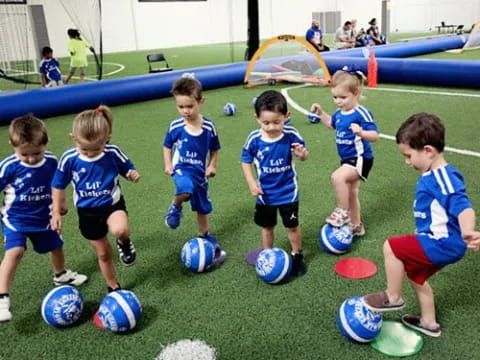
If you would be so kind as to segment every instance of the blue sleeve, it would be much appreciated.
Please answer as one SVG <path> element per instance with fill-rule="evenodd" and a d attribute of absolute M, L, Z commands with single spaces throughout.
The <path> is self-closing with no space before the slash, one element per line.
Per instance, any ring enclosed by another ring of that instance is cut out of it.
<path fill-rule="evenodd" d="M 110 145 L 109 147 L 115 150 L 107 152 L 107 154 L 110 154 L 113 158 L 119 170 L 120 175 L 126 177 L 126 174 L 131 170 L 136 170 L 135 166 L 134 165 L 127 156 L 118 146 L 114 145 Z"/>
<path fill-rule="evenodd" d="M 309 28 L 306 33 L 305 37 L 307 41 L 309 41 L 313 38 L 313 34 L 312 34 L 313 32 L 311 28 Z"/>
<path fill-rule="evenodd" d="M 301 144 L 307 149 L 308 149 L 304 140 L 300 135 L 298 132 L 298 135 L 294 135 L 293 138 L 293 142 L 296 142 Z"/>
<path fill-rule="evenodd" d="M 60 65 L 59 61 L 55 58 L 53 60 L 56 66 L 59 67 L 60 67 Z"/>
<path fill-rule="evenodd" d="M 167 131 L 164 141 L 163 146 L 170 149 L 172 148 L 175 140 L 174 140 L 171 132 L 169 131 Z"/>
<path fill-rule="evenodd" d="M 250 143 L 250 147 L 248 148 L 247 149 L 246 145 L 242 148 L 241 161 L 243 163 L 247 163 L 251 164 L 253 162 L 254 158 L 255 157 L 251 154 L 254 154 L 254 149 L 253 151 L 252 143 Z"/>
<path fill-rule="evenodd" d="M 221 148 L 220 145 L 219 138 L 216 132 L 212 134 L 212 136 L 210 144 L 210 151 L 217 151 Z"/>
<path fill-rule="evenodd" d="M 374 116 L 373 115 L 369 110 L 365 109 L 367 114 L 367 116 L 365 117 L 361 116 L 360 125 L 361 126 L 363 130 L 368 130 L 366 131 L 373 130 L 374 130 L 378 132 L 378 128 L 374 120 Z"/>
<path fill-rule="evenodd" d="M 64 165 L 63 169 L 60 169 L 60 167 L 57 167 L 51 184 L 52 188 L 64 190 L 72 180 L 72 173 L 70 169 L 69 163 L 68 163 Z"/>
<path fill-rule="evenodd" d="M 9 173 L 8 168 L 4 171 L 0 172 L 0 191 L 1 191 L 10 183 L 9 178 Z"/>
<path fill-rule="evenodd" d="M 46 62 L 42 61 L 41 65 L 39 69 L 39 72 L 42 73 L 46 73 Z"/>

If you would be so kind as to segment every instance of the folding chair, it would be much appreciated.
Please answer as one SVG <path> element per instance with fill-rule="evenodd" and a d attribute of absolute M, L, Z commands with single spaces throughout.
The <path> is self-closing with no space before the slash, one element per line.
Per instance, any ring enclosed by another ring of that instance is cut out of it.
<path fill-rule="evenodd" d="M 458 35 L 463 34 L 463 31 L 464 25 L 458 25 L 456 29 L 455 28 L 455 33 Z"/>
<path fill-rule="evenodd" d="M 162 53 L 158 53 L 160 54 L 151 54 L 146 56 L 149 68 L 149 73 L 165 72 L 174 70 L 169 66 L 169 65 L 165 57 Z M 156 63 L 163 64 L 163 67 L 154 67 L 153 68 L 152 63 Z"/>

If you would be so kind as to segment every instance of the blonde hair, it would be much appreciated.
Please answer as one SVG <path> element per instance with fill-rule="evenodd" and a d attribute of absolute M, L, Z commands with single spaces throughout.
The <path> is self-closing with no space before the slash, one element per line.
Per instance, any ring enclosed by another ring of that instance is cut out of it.
<path fill-rule="evenodd" d="M 47 130 L 43 121 L 30 114 L 26 114 L 13 120 L 9 127 L 9 137 L 10 143 L 14 148 L 22 145 L 29 144 L 36 146 L 45 146 L 48 142 L 48 137 Z"/>
<path fill-rule="evenodd" d="M 97 108 L 92 110 L 86 110 L 78 114 L 75 118 L 73 123 L 72 134 L 74 137 L 83 139 L 87 141 L 92 142 L 103 140 L 108 141 L 112 135 L 113 121 L 113 116 L 111 110 L 106 105 L 102 105 Z"/>
<path fill-rule="evenodd" d="M 331 87 L 342 86 L 346 88 L 350 92 L 355 95 L 361 95 L 363 84 L 365 78 L 363 74 L 359 72 L 350 72 L 343 70 L 338 70 L 333 75 L 331 83 Z"/>

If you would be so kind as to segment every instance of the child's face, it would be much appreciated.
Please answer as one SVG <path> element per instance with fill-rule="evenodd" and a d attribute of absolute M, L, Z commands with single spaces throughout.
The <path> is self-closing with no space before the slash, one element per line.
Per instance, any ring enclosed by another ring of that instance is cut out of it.
<path fill-rule="evenodd" d="M 270 111 L 262 111 L 258 117 L 256 117 L 257 122 L 259 123 L 263 132 L 268 138 L 272 139 L 276 138 L 280 136 L 284 128 L 284 123 L 289 117 L 290 113 L 284 114 L 278 112 Z"/>
<path fill-rule="evenodd" d="M 53 57 L 53 53 L 50 52 L 50 53 L 45 54 L 44 57 L 46 59 L 51 59 Z"/>
<path fill-rule="evenodd" d="M 14 148 L 15 154 L 23 163 L 30 165 L 35 165 L 41 162 L 44 158 L 44 154 L 46 149 L 46 145 L 42 145 L 22 144 Z"/>
<path fill-rule="evenodd" d="M 355 94 L 350 91 L 346 86 L 337 85 L 331 89 L 333 100 L 336 106 L 343 111 L 349 111 L 358 105 L 359 94 Z"/>
<path fill-rule="evenodd" d="M 202 104 L 205 102 L 203 97 L 199 100 L 192 96 L 182 95 L 176 95 L 175 98 L 176 106 L 179 113 L 187 122 L 194 121 L 198 118 Z"/>
<path fill-rule="evenodd" d="M 105 147 L 106 141 L 107 140 L 101 140 L 92 142 L 79 138 L 74 138 L 74 140 L 76 144 L 77 151 L 82 155 L 88 157 L 86 158 L 92 159 L 103 153 Z"/>
<path fill-rule="evenodd" d="M 423 173 L 424 173 L 430 170 L 433 162 L 433 156 L 435 151 L 433 147 L 427 145 L 423 149 L 417 150 L 412 148 L 407 144 L 401 143 L 397 146 L 404 157 L 406 164 Z"/>

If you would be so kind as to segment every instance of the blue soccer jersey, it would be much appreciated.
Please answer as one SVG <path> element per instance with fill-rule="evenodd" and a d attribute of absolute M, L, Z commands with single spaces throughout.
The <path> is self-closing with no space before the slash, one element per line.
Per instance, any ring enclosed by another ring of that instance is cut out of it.
<path fill-rule="evenodd" d="M 135 170 L 134 166 L 128 158 L 117 145 L 107 144 L 101 154 L 94 158 L 89 158 L 78 153 L 78 151 L 74 148 L 67 151 L 63 154 L 60 160 L 52 182 L 52 187 L 58 189 L 65 189 L 71 181 L 73 188 L 73 197 L 75 206 L 81 208 L 94 208 L 113 205 L 119 201 L 121 197 L 121 191 L 119 181 L 119 175 L 126 176 L 129 170 Z"/>
<path fill-rule="evenodd" d="M 433 264 L 443 266 L 459 260 L 464 254 L 466 250 L 466 244 L 462 239 L 458 216 L 462 212 L 472 206 L 467 195 L 462 174 L 450 164 L 427 172 L 420 177 L 416 187 L 415 203 L 413 207 L 417 233 L 417 237 L 426 255 Z"/>
<path fill-rule="evenodd" d="M 185 172 L 189 174 L 204 177 L 208 161 L 209 152 L 220 150 L 220 145 L 219 140 L 215 126 L 213 122 L 207 118 L 203 117 L 202 131 L 198 134 L 191 133 L 187 127 L 186 121 L 182 118 L 172 121 L 165 137 L 163 146 L 172 150 L 172 163 L 175 171 Z"/>
<path fill-rule="evenodd" d="M 359 136 L 353 133 L 350 127 L 353 123 L 359 124 L 361 128 L 366 131 L 374 130 L 378 132 L 378 128 L 374 121 L 373 115 L 364 106 L 359 106 L 345 113 L 339 109 L 332 115 L 331 122 L 332 127 L 336 130 L 336 137 L 337 151 L 341 159 L 344 160 L 358 157 L 373 158 L 373 154 L 370 142 L 363 139 Z"/>
<path fill-rule="evenodd" d="M 51 58 L 47 60 L 45 59 L 41 60 L 40 65 L 40 73 L 45 73 L 46 76 L 49 81 L 58 81 L 62 80 L 61 73 L 59 68 L 60 64 L 55 58 Z"/>
<path fill-rule="evenodd" d="M 33 232 L 44 231 L 48 229 L 51 215 L 51 206 L 52 202 L 51 193 L 51 182 L 57 166 L 57 158 L 50 152 L 45 152 L 44 159 L 37 164 L 33 165 L 29 165 L 22 162 L 19 158 L 14 155 L 9 156 L 0 163 L 0 189 L 4 189 L 4 195 L 3 206 L 1 210 L 2 222 L 4 226 L 13 231 L 26 232 Z"/>
<path fill-rule="evenodd" d="M 241 158 L 241 162 L 250 164 L 254 163 L 257 173 L 257 178 L 264 195 L 257 196 L 257 203 L 268 205 L 279 205 L 288 204 L 299 200 L 297 177 L 292 152 L 292 143 L 299 143 L 305 146 L 305 142 L 296 129 L 290 126 L 285 126 L 280 137 L 272 140 L 263 138 L 260 129 L 250 133 L 243 147 Z"/>

